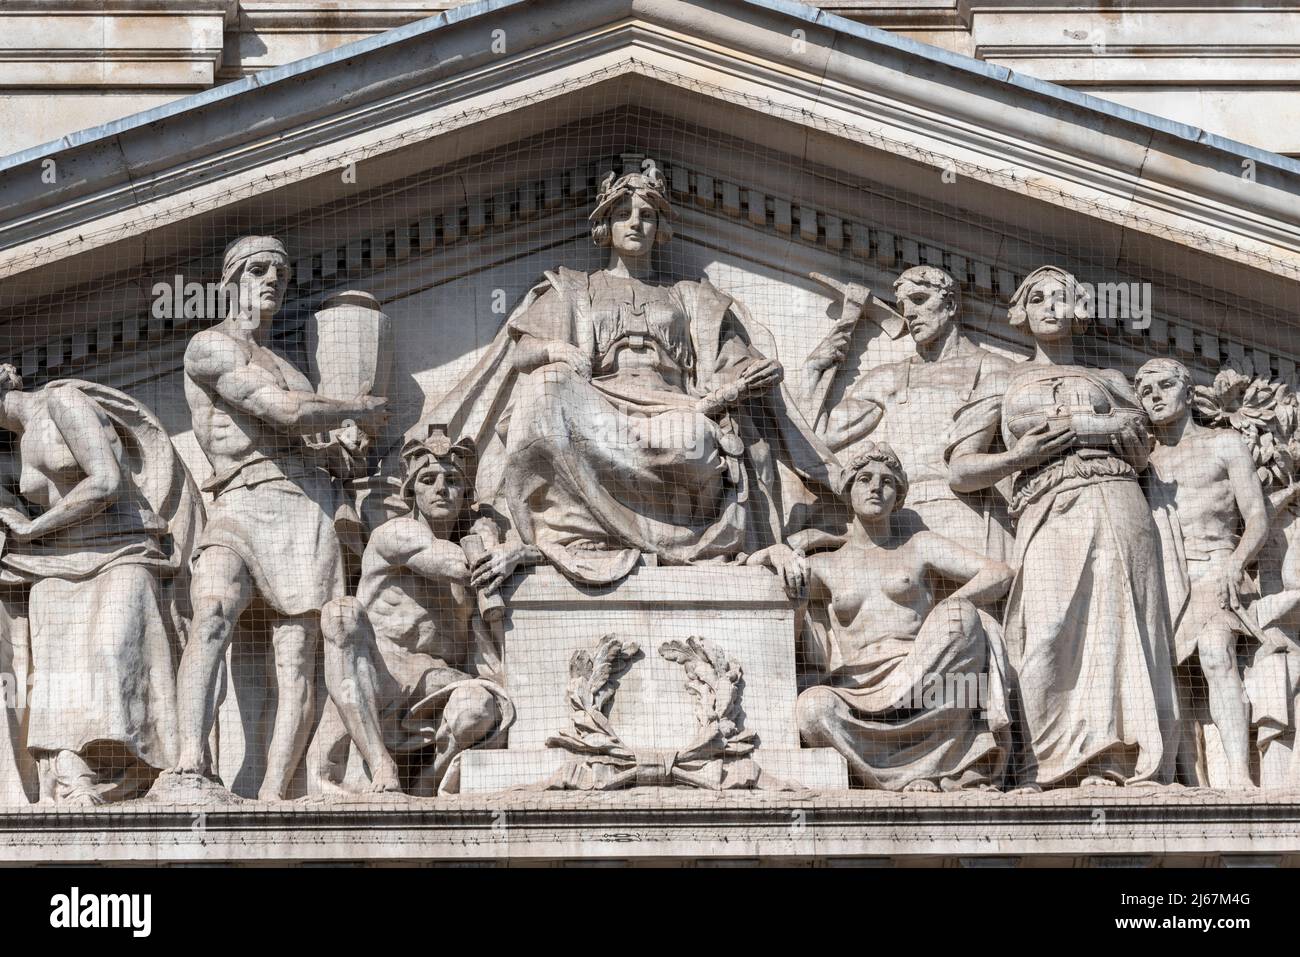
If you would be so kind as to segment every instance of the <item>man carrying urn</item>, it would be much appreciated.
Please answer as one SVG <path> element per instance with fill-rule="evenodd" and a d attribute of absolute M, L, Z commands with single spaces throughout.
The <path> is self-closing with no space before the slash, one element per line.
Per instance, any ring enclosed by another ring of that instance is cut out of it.
<path fill-rule="evenodd" d="M 202 488 L 213 495 L 208 524 L 195 549 L 192 591 L 193 623 L 178 673 L 179 757 L 175 770 L 159 779 L 153 793 L 165 799 L 171 791 L 193 789 L 224 794 L 212 778 L 206 742 L 216 716 L 218 672 L 237 623 L 256 595 L 276 615 L 272 632 L 277 690 L 275 717 L 259 799 L 282 800 L 306 746 L 312 718 L 311 699 L 320 630 L 320 608 L 346 592 L 343 558 L 334 523 L 342 492 L 303 435 L 344 430 L 345 420 L 376 421 L 387 400 L 365 395 L 345 400 L 321 396 L 289 361 L 268 347 L 272 319 L 282 306 L 291 273 L 285 246 L 272 237 L 246 236 L 230 244 L 224 254 L 222 286 L 233 291 L 225 320 L 193 337 L 184 355 L 185 393 L 192 413 L 195 437 L 215 472 Z"/>

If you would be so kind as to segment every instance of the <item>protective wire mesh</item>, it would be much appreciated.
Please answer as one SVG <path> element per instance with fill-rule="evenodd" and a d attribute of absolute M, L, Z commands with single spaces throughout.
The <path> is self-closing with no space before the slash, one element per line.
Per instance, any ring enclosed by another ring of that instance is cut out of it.
<path fill-rule="evenodd" d="M 4 262 L 7 276 L 43 269 L 58 292 L 35 300 L 0 288 L 12 367 L 3 374 L 4 671 L 8 701 L 0 774 L 7 801 L 77 808 L 143 797 L 166 806 L 233 795 L 322 806 L 364 796 L 395 812 L 435 795 L 445 806 L 596 808 L 607 790 L 650 812 L 730 800 L 770 809 L 857 808 L 929 791 L 935 804 L 1029 800 L 1003 791 L 1125 785 L 1112 800 L 1157 803 L 1173 792 L 1134 785 L 1290 787 L 1297 665 L 1291 499 L 1296 418 L 1292 267 L 1133 214 L 794 109 L 633 62 L 374 141 L 348 164 L 287 165 L 235 190 L 206 192 L 160 245 L 111 275 L 82 276 L 70 245 L 119 243 L 145 230 L 161 185 L 139 184 L 140 213 Z M 911 164 L 933 189 L 890 188 L 872 177 L 871 158 Z M 1243 262 L 1261 274 L 1257 300 L 1222 288 Z M 1035 211 L 1028 229 L 998 217 L 1000 193 Z M 856 176 L 818 159 L 832 148 L 864 157 Z M 1110 226 L 1146 237 L 1132 258 L 1116 251 Z M 1184 278 L 1188 249 L 1206 262 L 1199 283 Z"/>

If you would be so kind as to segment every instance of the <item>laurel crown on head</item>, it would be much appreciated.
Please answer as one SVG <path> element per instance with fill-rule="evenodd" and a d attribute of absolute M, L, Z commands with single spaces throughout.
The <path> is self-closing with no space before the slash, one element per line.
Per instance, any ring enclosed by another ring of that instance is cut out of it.
<path fill-rule="evenodd" d="M 608 246 L 610 241 L 610 217 L 615 206 L 625 198 L 633 196 L 639 197 L 650 204 L 658 215 L 658 221 L 655 242 L 659 246 L 672 237 L 672 222 L 676 217 L 669 200 L 666 180 L 653 159 L 647 158 L 642 162 L 640 171 L 617 176 L 612 171 L 605 176 L 598 189 L 596 204 L 588 218 L 592 226 L 592 241 L 598 246 Z"/>

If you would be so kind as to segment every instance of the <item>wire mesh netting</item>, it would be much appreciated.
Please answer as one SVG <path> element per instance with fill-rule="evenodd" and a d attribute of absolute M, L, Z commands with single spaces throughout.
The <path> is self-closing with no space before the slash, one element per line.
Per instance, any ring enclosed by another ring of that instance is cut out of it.
<path fill-rule="evenodd" d="M 147 230 L 152 184 L 141 183 L 139 213 L 6 260 L 0 303 L 10 363 L 1 372 L 5 733 L 0 736 L 0 790 L 9 804 L 80 808 L 140 799 L 177 807 L 199 800 L 461 802 L 505 794 L 517 806 L 541 806 L 553 791 L 620 792 L 645 809 L 744 799 L 780 806 L 933 793 L 938 804 L 1090 786 L 1138 803 L 1163 800 L 1168 785 L 1277 793 L 1292 787 L 1297 652 L 1294 468 L 1296 418 L 1293 268 L 1130 213 L 767 101 L 637 63 L 634 98 L 615 68 L 376 141 L 348 163 L 284 166 L 249 185 L 196 198 L 192 212 L 120 268 L 83 273 L 77 244 L 111 247 Z M 873 176 L 872 157 L 908 165 L 930 189 L 891 187 Z M 1002 194 L 1033 215 L 1019 228 L 985 200 Z M 1131 257 L 1107 240 L 1111 228 L 1147 237 Z M 33 298 L 14 280 L 36 269 L 51 291 Z M 864 158 L 853 173 L 823 159 L 832 149 Z M 1259 274 L 1256 298 L 1239 293 L 1243 266 Z M 1197 282 L 1186 277 L 1189 249 L 1205 263 Z"/>

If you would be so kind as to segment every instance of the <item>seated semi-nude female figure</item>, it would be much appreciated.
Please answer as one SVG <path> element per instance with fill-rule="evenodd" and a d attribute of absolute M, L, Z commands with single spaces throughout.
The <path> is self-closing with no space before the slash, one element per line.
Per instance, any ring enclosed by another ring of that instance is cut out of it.
<path fill-rule="evenodd" d="M 807 556 L 780 544 L 751 556 L 748 563 L 766 565 L 781 575 L 791 596 L 808 601 L 808 613 L 801 616 L 801 649 L 807 663 L 824 673 L 824 682 L 801 693 L 796 706 L 802 741 L 811 747 L 833 747 L 847 759 L 854 785 L 886 790 L 933 791 L 973 787 L 994 788 L 1000 783 L 1008 758 L 1007 721 L 1002 681 L 1005 667 L 999 635 L 988 633 L 976 607 L 1001 599 L 1013 577 L 1012 569 L 929 530 L 906 531 L 891 519 L 906 497 L 908 476 L 887 444 L 866 442 L 844 469 L 843 493 L 856 518 L 846 538 L 807 543 Z M 941 598 L 945 585 L 956 590 Z"/>

